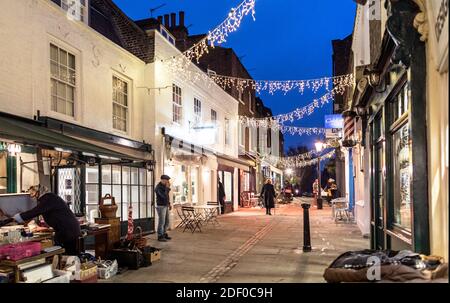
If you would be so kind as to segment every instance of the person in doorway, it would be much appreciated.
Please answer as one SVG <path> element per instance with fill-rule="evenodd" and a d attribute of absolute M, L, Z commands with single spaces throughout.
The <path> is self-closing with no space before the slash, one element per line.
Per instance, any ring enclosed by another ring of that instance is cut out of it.
<path fill-rule="evenodd" d="M 275 207 L 275 201 L 276 193 L 271 179 L 267 179 L 261 191 L 261 195 L 263 198 L 264 203 L 266 210 L 266 215 L 272 215 L 271 213 L 271 209 Z"/>
<path fill-rule="evenodd" d="M 221 209 L 221 213 L 224 214 L 225 212 L 225 203 L 226 197 L 225 190 L 223 184 L 220 180 L 220 178 L 218 178 L 218 198 Z"/>
<path fill-rule="evenodd" d="M 66 202 L 56 194 L 50 192 L 43 186 L 38 185 L 30 187 L 28 191 L 31 197 L 32 198 L 37 200 L 37 206 L 34 208 L 25 212 L 16 214 L 13 218 L 17 223 L 23 223 L 31 220 L 39 216 L 42 216 L 46 224 L 54 229 L 55 233 L 54 239 L 56 244 L 64 248 L 67 255 L 78 255 L 78 241 L 81 234 L 80 224 Z"/>
<path fill-rule="evenodd" d="M 327 183 L 325 190 L 327 194 L 327 201 L 330 206 L 331 206 L 331 200 L 337 198 L 337 186 L 334 179 L 330 178 Z"/>
<path fill-rule="evenodd" d="M 170 211 L 172 208 L 169 195 L 170 191 L 170 177 L 166 175 L 162 175 L 158 184 L 155 188 L 156 200 L 156 205 L 157 203 L 156 209 L 158 216 L 158 228 L 157 226 L 158 241 L 165 242 L 172 239 L 168 236 L 167 231 L 170 223 L 169 221 L 170 215 Z"/>

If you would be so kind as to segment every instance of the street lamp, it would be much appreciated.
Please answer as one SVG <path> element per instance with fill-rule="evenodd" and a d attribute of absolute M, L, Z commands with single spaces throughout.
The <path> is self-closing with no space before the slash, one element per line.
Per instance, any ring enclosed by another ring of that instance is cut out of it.
<path fill-rule="evenodd" d="M 317 164 L 318 184 L 318 192 L 316 200 L 317 202 L 317 207 L 318 209 L 322 209 L 323 208 L 321 192 L 321 183 L 320 164 L 320 153 L 323 149 L 324 147 L 324 143 L 319 141 L 315 143 L 316 150 L 318 154 L 317 160 Z"/>

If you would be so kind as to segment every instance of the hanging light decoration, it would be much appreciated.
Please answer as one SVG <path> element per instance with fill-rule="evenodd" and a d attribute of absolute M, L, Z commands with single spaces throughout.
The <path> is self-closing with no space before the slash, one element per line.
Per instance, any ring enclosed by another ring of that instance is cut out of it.
<path fill-rule="evenodd" d="M 21 145 L 12 143 L 7 145 L 7 149 L 9 153 L 11 156 L 15 156 L 20 153 L 21 153 L 22 150 Z"/>
<path fill-rule="evenodd" d="M 300 155 L 293 157 L 283 158 L 280 160 L 280 164 L 284 167 L 294 167 L 301 168 L 309 166 L 316 165 L 319 158 L 309 159 L 302 159 L 301 157 L 302 155 Z M 321 156 L 320 157 L 320 161 L 330 159 L 335 156 L 335 151 L 333 148 L 333 150 Z M 310 152 L 309 153 L 303 154 L 305 158 L 306 157 L 311 156 L 316 153 Z"/>

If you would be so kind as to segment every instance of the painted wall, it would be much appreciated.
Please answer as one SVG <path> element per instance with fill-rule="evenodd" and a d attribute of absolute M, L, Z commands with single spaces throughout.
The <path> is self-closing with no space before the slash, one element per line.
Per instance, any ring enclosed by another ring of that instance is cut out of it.
<path fill-rule="evenodd" d="M 51 1 L 43 0 L 24 0 L 18 1 L 0 0 L 0 41 L 9 41 L 0 46 L 0 111 L 31 118 L 39 111 L 42 116 L 47 116 L 140 141 L 145 140 L 149 142 L 151 138 L 144 136 L 143 128 L 144 118 L 144 108 L 149 99 L 145 91 L 136 87 L 143 86 L 145 63 L 104 37 L 82 22 L 68 19 L 66 13 Z M 50 42 L 74 54 L 76 58 L 76 79 L 75 118 L 51 110 L 50 51 Z M 112 122 L 112 80 L 113 74 L 129 82 L 129 119 L 128 132 L 124 133 L 113 129 Z"/>

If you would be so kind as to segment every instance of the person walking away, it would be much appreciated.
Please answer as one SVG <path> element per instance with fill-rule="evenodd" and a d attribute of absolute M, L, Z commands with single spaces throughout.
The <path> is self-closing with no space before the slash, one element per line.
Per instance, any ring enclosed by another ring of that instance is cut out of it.
<path fill-rule="evenodd" d="M 42 216 L 46 224 L 50 227 L 54 229 L 55 233 L 54 239 L 56 245 L 60 246 L 65 249 L 65 255 L 78 255 L 78 240 L 81 234 L 80 224 L 68 205 L 62 198 L 55 194 L 47 191 L 49 190 L 45 187 L 40 185 L 29 187 L 28 191 L 32 199 L 37 199 L 37 206 L 28 211 L 16 214 L 13 218 L 15 221 L 21 224 L 37 217 Z"/>
<path fill-rule="evenodd" d="M 272 215 L 271 213 L 271 209 L 275 207 L 275 202 L 274 202 L 276 195 L 276 193 L 271 179 L 267 179 L 266 182 L 261 191 L 261 196 L 263 196 L 264 202 L 264 204 L 266 208 L 266 215 Z"/>
<path fill-rule="evenodd" d="M 156 200 L 156 205 L 157 203 L 156 209 L 158 216 L 158 228 L 157 226 L 158 241 L 165 242 L 172 239 L 168 236 L 167 231 L 170 223 L 169 221 L 170 215 L 170 211 L 172 208 L 170 201 L 169 195 L 170 191 L 170 177 L 166 175 L 162 175 L 158 184 L 155 188 Z"/>
<path fill-rule="evenodd" d="M 220 178 L 218 178 L 218 198 L 221 209 L 221 213 L 224 214 L 225 212 L 225 204 L 226 196 L 223 184 L 220 180 Z"/>

